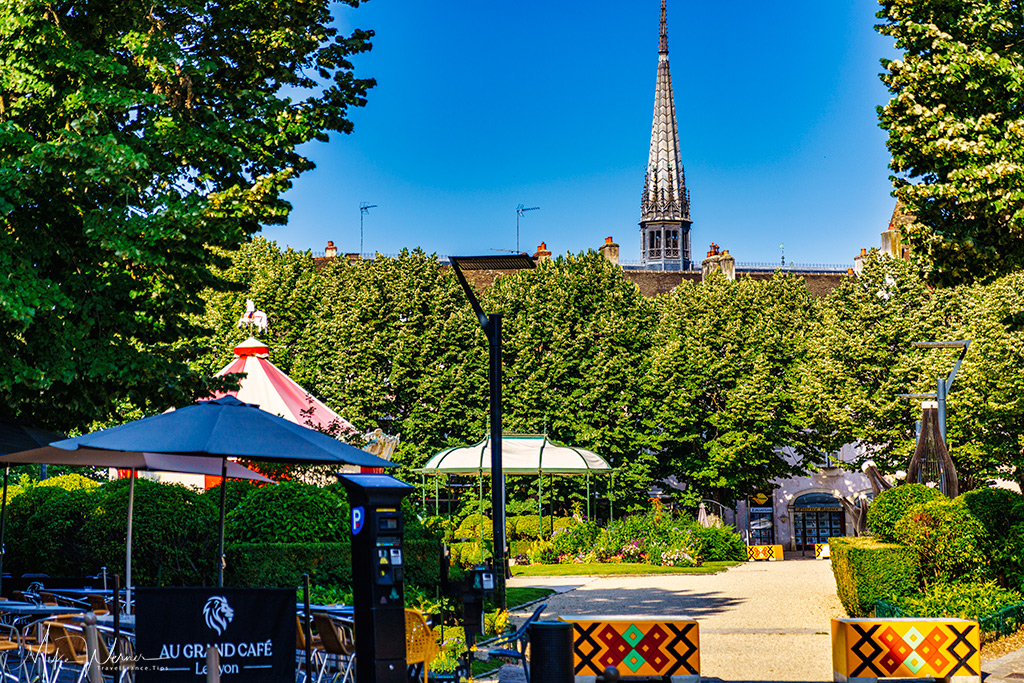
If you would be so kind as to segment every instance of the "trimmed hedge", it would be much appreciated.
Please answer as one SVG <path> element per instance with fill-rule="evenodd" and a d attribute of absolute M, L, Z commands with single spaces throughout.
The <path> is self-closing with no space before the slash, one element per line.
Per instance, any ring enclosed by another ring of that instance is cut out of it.
<path fill-rule="evenodd" d="M 909 483 L 900 485 L 883 491 L 872 501 L 867 514 L 867 524 L 877 538 L 882 541 L 891 542 L 897 542 L 896 524 L 912 506 L 917 504 L 945 498 L 942 493 L 934 489 L 918 483 Z"/>
<path fill-rule="evenodd" d="M 225 573 L 225 584 L 239 587 L 280 587 L 299 586 L 303 573 L 309 573 L 311 582 L 318 585 L 351 586 L 352 572 L 351 545 L 347 543 L 245 543 L 226 546 L 227 565 Z M 406 539 L 403 548 L 406 583 L 432 589 L 440 583 L 440 549 L 437 541 L 430 539 Z"/>
<path fill-rule="evenodd" d="M 838 595 L 850 618 L 870 616 L 877 600 L 891 600 L 896 597 L 916 593 L 920 585 L 921 573 L 917 552 L 912 548 L 899 545 L 882 543 L 870 537 L 829 538 L 832 566 L 837 586 Z"/>

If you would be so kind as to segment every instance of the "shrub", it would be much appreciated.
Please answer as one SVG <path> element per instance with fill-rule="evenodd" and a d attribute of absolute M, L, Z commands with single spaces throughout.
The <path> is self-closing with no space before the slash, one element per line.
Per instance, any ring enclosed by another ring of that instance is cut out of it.
<path fill-rule="evenodd" d="M 133 531 L 133 583 L 144 585 L 194 586 L 212 583 L 217 567 L 218 520 L 216 506 L 197 492 L 182 485 L 161 483 L 139 478 L 135 484 Z M 94 505 L 82 528 L 78 532 L 88 543 L 89 566 L 96 568 L 104 564 L 110 573 L 124 573 L 124 567 L 130 479 L 120 479 L 103 484 L 95 493 Z"/>
<path fill-rule="evenodd" d="M 57 487 L 66 490 L 92 490 L 97 488 L 101 485 L 99 481 L 86 477 L 76 473 L 68 473 L 45 479 L 36 483 L 35 486 L 48 487 Z"/>
<path fill-rule="evenodd" d="M 1024 598 L 1017 591 L 1001 588 L 994 582 L 952 584 L 936 583 L 921 593 L 899 597 L 893 602 L 903 611 L 916 617 L 933 618 L 949 617 L 954 618 L 976 619 L 1004 608 L 1024 602 Z"/>
<path fill-rule="evenodd" d="M 303 574 L 309 573 L 313 584 L 320 586 L 321 591 L 329 589 L 347 591 L 351 585 L 352 568 L 351 547 L 349 542 L 331 543 L 247 543 L 230 545 L 224 550 L 227 557 L 225 581 L 228 585 L 244 587 L 291 587 L 300 585 Z M 403 545 L 405 580 L 408 584 L 431 590 L 440 583 L 439 549 L 435 540 L 406 540 Z"/>
<path fill-rule="evenodd" d="M 487 561 L 492 557 L 492 553 L 490 549 L 486 544 L 482 545 L 476 541 L 464 541 L 453 543 L 450 548 L 450 556 L 452 564 L 464 567 L 470 567 Z"/>
<path fill-rule="evenodd" d="M 532 543 L 527 555 L 531 563 L 542 564 L 554 564 L 559 562 L 559 556 L 556 550 L 555 551 L 551 542 L 543 540 L 537 540 Z"/>
<path fill-rule="evenodd" d="M 533 540 L 541 537 L 541 523 L 539 518 L 535 515 L 517 517 L 515 523 L 516 538 L 524 540 Z M 543 521 L 544 536 L 549 538 L 553 530 L 553 519 L 549 516 L 544 516 Z"/>
<path fill-rule="evenodd" d="M 241 504 L 242 500 L 259 487 L 254 483 L 250 481 L 229 479 L 227 483 L 227 487 L 225 491 L 225 510 L 229 512 L 235 509 Z M 221 485 L 219 484 L 202 492 L 203 497 L 208 499 L 217 509 L 219 514 Z"/>
<path fill-rule="evenodd" d="M 922 484 L 911 483 L 897 486 L 882 492 L 872 502 L 868 510 L 867 523 L 874 534 L 880 541 L 891 542 L 897 542 L 896 525 L 909 508 L 917 504 L 944 498 L 943 494 L 935 489 L 926 486 Z"/>
<path fill-rule="evenodd" d="M 29 486 L 19 495 L 9 501 L 7 511 L 5 570 L 16 576 L 25 573 L 44 573 L 54 576 L 82 576 L 88 573 L 85 568 L 90 566 L 88 545 L 82 529 L 96 497 L 90 490 L 68 490 L 58 487 Z M 120 523 L 123 542 L 126 516 L 122 516 Z M 124 564 L 124 545 L 122 541 L 120 564 Z"/>
<path fill-rule="evenodd" d="M 963 493 L 960 498 L 985 530 L 979 541 L 982 551 L 988 559 L 993 572 L 1002 585 L 1024 588 L 1024 496 L 1004 489 L 982 488 Z"/>
<path fill-rule="evenodd" d="M 698 549 L 701 559 L 708 562 L 719 561 L 745 561 L 747 557 L 745 544 L 733 527 L 704 527 L 697 525 L 691 528 L 698 544 Z"/>
<path fill-rule="evenodd" d="M 349 533 L 349 504 L 343 495 L 334 487 L 320 487 L 299 482 L 285 482 L 275 485 L 258 488 L 250 492 L 227 517 L 226 536 L 232 543 L 328 543 L 345 541 Z"/>
<path fill-rule="evenodd" d="M 987 559 L 981 550 L 981 539 L 984 534 L 984 529 L 979 521 L 973 517 L 962 499 L 950 500 L 944 498 L 912 506 L 896 525 L 896 533 L 899 541 L 913 548 L 918 554 L 922 575 L 927 583 L 935 580 L 951 582 L 961 578 L 984 578 L 990 574 Z"/>
<path fill-rule="evenodd" d="M 482 523 L 482 537 L 486 540 L 493 540 L 493 523 L 491 519 L 485 516 L 481 519 L 480 514 L 472 514 L 464 519 L 456 530 L 454 535 L 455 539 L 475 540 L 479 539 L 481 535 L 481 521 Z"/>
<path fill-rule="evenodd" d="M 595 522 L 589 521 L 584 523 L 568 527 L 556 528 L 552 536 L 552 545 L 557 553 L 574 555 L 592 551 L 600 533 L 600 529 Z"/>
<path fill-rule="evenodd" d="M 872 538 L 833 538 L 829 540 L 832 566 L 837 586 L 837 594 L 850 617 L 869 617 L 877 600 L 891 600 L 898 596 L 916 593 L 920 584 L 920 570 L 918 556 L 914 549 L 899 545 L 882 543 Z"/>

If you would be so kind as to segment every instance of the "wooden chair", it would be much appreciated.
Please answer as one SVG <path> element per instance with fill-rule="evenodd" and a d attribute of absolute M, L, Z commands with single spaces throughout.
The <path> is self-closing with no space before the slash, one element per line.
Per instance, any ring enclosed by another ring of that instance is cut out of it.
<path fill-rule="evenodd" d="M 305 662 L 306 636 L 306 629 L 304 626 L 302 617 L 296 613 L 296 658 L 297 670 L 302 672 L 307 676 L 302 680 L 304 681 L 310 678 L 310 672 L 306 672 L 304 668 Z M 311 665 L 315 667 L 318 672 L 322 671 L 321 662 L 326 659 L 319 634 L 312 634 L 312 639 L 310 643 L 311 654 L 312 656 Z"/>
<path fill-rule="evenodd" d="M 22 645 L 20 631 L 14 626 L 10 625 L 0 624 L 0 677 L 4 680 L 18 681 L 19 677 L 9 671 L 8 663 L 10 654 L 14 652 L 20 653 Z"/>
<path fill-rule="evenodd" d="M 338 660 L 338 671 L 331 680 L 336 681 L 340 678 L 342 683 L 347 681 L 354 682 L 354 674 L 353 667 L 356 653 L 354 640 L 351 629 L 348 625 L 338 623 L 325 614 L 314 614 L 313 617 L 323 651 L 324 657 L 317 683 L 321 681 L 327 668 L 328 661 L 333 657 Z"/>
<path fill-rule="evenodd" d="M 88 595 L 87 598 L 90 609 L 97 615 L 109 614 L 108 604 L 105 598 L 100 595 Z"/>
<path fill-rule="evenodd" d="M 428 683 L 428 676 L 430 665 L 435 657 L 441 650 L 437 643 L 436 635 L 427 623 L 424 615 L 417 610 L 405 609 L 405 622 L 407 658 L 407 664 L 423 664 L 423 677 L 424 683 Z"/>

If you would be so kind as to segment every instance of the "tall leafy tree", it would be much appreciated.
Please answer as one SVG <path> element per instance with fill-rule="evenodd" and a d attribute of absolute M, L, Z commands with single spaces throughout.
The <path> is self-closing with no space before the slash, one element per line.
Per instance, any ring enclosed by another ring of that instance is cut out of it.
<path fill-rule="evenodd" d="M 933 304 L 933 296 L 908 263 L 873 252 L 859 276 L 846 278 L 823 301 L 821 325 L 817 328 L 811 346 L 811 363 L 804 387 L 805 425 L 812 430 L 813 443 L 823 452 L 834 452 L 846 443 L 859 442 L 867 447 L 872 457 L 884 471 L 905 469 L 913 450 L 916 420 L 920 417 L 920 410 L 897 394 L 934 391 L 925 363 L 936 359 L 910 346 L 912 342 L 935 339 L 935 334 L 944 334 L 940 307 Z"/>
<path fill-rule="evenodd" d="M 1024 15 L 1018 2 L 1011 0 L 881 0 L 879 32 L 894 38 L 903 58 L 883 61 L 882 79 L 894 96 L 879 112 L 881 124 L 887 133 L 896 193 L 914 219 L 903 230 L 929 282 L 943 285 L 990 279 L 1024 267 L 1024 75 L 1024 45 L 1019 38 L 1024 27 Z"/>
<path fill-rule="evenodd" d="M 329 131 L 350 132 L 347 108 L 362 105 L 372 81 L 353 77 L 350 55 L 369 49 L 372 32 L 336 33 L 327 0 L 255 0 L 251 2 L 176 0 L 155 4 L 98 1 L 86 3 L 11 0 L 0 5 L 0 264 L 0 409 L 67 430 L 103 416 L 120 398 L 157 408 L 181 402 L 205 387 L 184 361 L 195 353 L 179 340 L 195 338 L 199 331 L 185 316 L 201 312 L 200 292 L 218 283 L 208 264 L 223 262 L 216 249 L 237 247 L 262 224 L 284 223 L 290 206 L 280 197 L 297 175 L 313 166 L 296 148 L 309 140 L 326 140 Z M 360 0 L 342 0 L 354 8 Z"/>
<path fill-rule="evenodd" d="M 536 269 L 521 271 L 501 277 L 484 295 L 485 310 L 503 313 L 504 430 L 547 434 L 557 441 L 594 450 L 617 467 L 616 482 L 620 504 L 644 498 L 654 461 L 645 427 L 651 403 L 648 392 L 648 375 L 651 359 L 651 334 L 658 321 L 652 304 L 621 271 L 593 249 L 577 256 L 569 255 L 541 262 Z M 553 481 L 550 499 L 559 503 L 555 507 L 566 508 L 572 500 L 584 500 L 581 482 Z M 591 490 L 603 492 L 606 481 Z"/>
<path fill-rule="evenodd" d="M 481 331 L 453 274 L 433 257 L 418 251 L 404 251 L 396 258 L 379 258 L 352 264 L 337 258 L 319 272 L 323 278 L 323 293 L 317 306 L 311 309 L 307 331 L 296 348 L 292 370 L 294 379 L 317 395 L 361 430 L 383 429 L 386 433 L 403 437 L 395 460 L 403 465 L 418 466 L 442 446 L 472 443 L 486 430 L 487 348 Z"/>
<path fill-rule="evenodd" d="M 777 272 L 769 281 L 744 278 L 732 282 L 717 272 L 700 284 L 685 283 L 659 301 L 660 322 L 655 336 L 652 390 L 658 402 L 650 427 L 658 439 L 659 473 L 685 482 L 692 501 L 711 496 L 728 502 L 769 486 L 773 480 L 798 472 L 801 467 L 779 456 L 783 447 L 803 447 L 806 436 L 797 410 L 809 338 L 817 319 L 816 303 L 807 291 L 802 279 Z"/>

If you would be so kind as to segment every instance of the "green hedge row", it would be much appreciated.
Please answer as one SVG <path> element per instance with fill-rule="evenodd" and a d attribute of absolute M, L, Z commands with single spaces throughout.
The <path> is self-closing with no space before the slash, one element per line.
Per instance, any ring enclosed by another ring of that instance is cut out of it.
<path fill-rule="evenodd" d="M 241 543 L 225 547 L 226 562 L 225 581 L 227 585 L 241 587 L 284 587 L 300 585 L 304 573 L 310 573 L 311 584 L 350 587 L 352 575 L 351 547 L 349 543 Z M 440 546 L 434 539 L 405 539 L 403 547 L 406 583 L 431 589 L 440 583 Z"/>
<path fill-rule="evenodd" d="M 877 600 L 887 600 L 917 592 L 922 577 L 917 552 L 906 546 L 883 543 L 868 537 L 829 538 L 832 567 L 837 585 L 837 594 L 850 617 L 869 617 Z"/>

